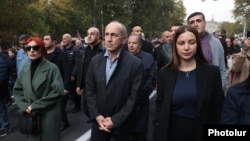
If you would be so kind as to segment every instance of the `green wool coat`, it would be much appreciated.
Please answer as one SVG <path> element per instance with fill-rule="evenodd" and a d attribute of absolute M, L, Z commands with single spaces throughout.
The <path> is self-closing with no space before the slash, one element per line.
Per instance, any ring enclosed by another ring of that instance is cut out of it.
<path fill-rule="evenodd" d="M 42 132 L 37 135 L 30 135 L 29 138 L 30 141 L 60 141 L 60 132 L 59 128 L 61 115 L 61 96 L 62 98 L 64 88 L 62 79 L 59 71 L 56 65 L 52 64 L 47 59 L 42 59 L 35 72 L 32 81 L 31 78 L 31 62 L 25 65 L 20 74 L 17 80 L 13 89 L 13 93 L 16 104 L 20 108 L 21 112 L 25 111 L 29 105 L 32 107 L 32 110 L 37 111 L 42 114 Z"/>

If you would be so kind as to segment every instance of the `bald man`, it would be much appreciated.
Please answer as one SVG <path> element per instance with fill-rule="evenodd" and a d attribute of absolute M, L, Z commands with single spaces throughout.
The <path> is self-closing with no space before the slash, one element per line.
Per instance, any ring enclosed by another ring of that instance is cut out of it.
<path fill-rule="evenodd" d="M 161 40 L 161 41 L 163 44 L 167 43 L 171 41 L 171 32 L 169 31 L 164 31 L 163 33 L 162 31 Z"/>
<path fill-rule="evenodd" d="M 169 63 L 170 59 L 171 59 L 172 51 L 172 42 L 173 38 L 175 35 L 176 30 L 183 25 L 180 23 L 176 23 L 171 26 L 170 31 L 164 31 L 162 34 L 164 37 L 167 32 L 166 38 L 167 36 L 168 42 L 163 43 L 162 46 L 159 47 L 155 49 L 155 59 L 157 63 L 158 72 L 163 66 L 164 66 Z"/>
<path fill-rule="evenodd" d="M 99 29 L 95 27 L 90 27 L 87 31 L 87 37 L 86 37 L 88 41 L 87 46 L 84 50 L 80 61 L 78 65 L 77 85 L 76 91 L 78 95 L 83 95 L 83 105 L 84 111 L 87 116 L 89 116 L 89 114 L 86 105 L 86 99 L 84 94 L 85 82 L 86 76 L 89 64 L 92 58 L 93 57 L 98 54 L 104 51 L 104 48 L 100 39 L 101 37 Z"/>
<path fill-rule="evenodd" d="M 72 38 L 70 34 L 69 33 L 65 33 L 64 35 L 63 33 L 62 40 L 63 50 L 66 52 L 70 60 L 71 65 L 73 69 L 71 73 L 71 88 L 69 92 L 71 94 L 69 94 L 73 100 L 75 105 L 71 112 L 74 113 L 75 113 L 79 112 L 81 108 L 81 104 L 79 94 L 78 96 L 75 90 L 76 90 L 77 74 L 78 72 L 77 65 L 79 62 L 82 55 L 82 50 L 78 49 L 72 42 Z"/>

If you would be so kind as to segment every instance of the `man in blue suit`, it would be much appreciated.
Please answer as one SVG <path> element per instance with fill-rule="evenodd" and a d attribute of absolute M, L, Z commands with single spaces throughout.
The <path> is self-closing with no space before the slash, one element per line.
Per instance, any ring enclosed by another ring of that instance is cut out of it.
<path fill-rule="evenodd" d="M 133 129 L 133 141 L 147 141 L 147 131 L 148 127 L 149 109 L 149 95 L 151 94 L 155 87 L 156 83 L 156 79 L 157 75 L 156 74 L 157 70 L 156 65 L 154 58 L 151 54 L 141 50 L 141 44 L 142 46 L 141 38 L 137 35 L 130 35 L 128 39 L 128 50 L 131 54 L 136 56 L 142 61 L 144 68 L 144 73 L 143 84 L 142 82 L 143 87 L 144 88 L 140 89 L 140 94 L 137 99 L 136 109 L 134 111 L 135 114 L 132 115 L 134 115 L 136 120 Z"/>

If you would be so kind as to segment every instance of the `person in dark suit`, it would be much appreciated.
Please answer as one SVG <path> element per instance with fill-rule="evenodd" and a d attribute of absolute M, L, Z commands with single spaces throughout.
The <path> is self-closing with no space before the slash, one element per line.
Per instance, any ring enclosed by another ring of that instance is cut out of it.
<path fill-rule="evenodd" d="M 76 91 L 78 95 L 82 96 L 83 102 L 83 108 L 86 115 L 89 116 L 87 109 L 86 102 L 85 94 L 83 92 L 86 76 L 89 64 L 93 56 L 104 51 L 104 48 L 100 39 L 101 37 L 99 29 L 95 27 L 90 27 L 87 32 L 87 38 L 88 40 L 87 45 L 83 51 L 82 54 L 82 56 L 78 64 L 77 82 L 77 86 Z"/>
<path fill-rule="evenodd" d="M 220 72 L 218 67 L 213 65 L 209 65 L 202 53 L 202 49 L 199 34 L 195 28 L 190 26 L 181 26 L 176 32 L 173 42 L 172 58 L 169 65 L 160 69 L 158 80 L 158 86 L 155 111 L 154 141 L 183 141 L 183 139 L 190 141 L 203 141 L 203 129 L 205 124 L 217 124 L 220 120 L 220 116 L 224 98 L 221 81 Z"/>
<path fill-rule="evenodd" d="M 89 65 L 85 83 L 85 87 L 84 92 L 86 96 L 86 100 L 89 113 L 89 120 L 92 121 L 91 134 L 91 141 L 109 141 L 112 139 L 115 141 L 131 141 L 131 128 L 133 125 L 132 113 L 134 109 L 143 78 L 143 66 L 139 58 L 132 55 L 123 49 L 122 46 L 126 39 L 126 30 L 125 26 L 121 23 L 117 21 L 113 21 L 107 25 L 105 29 L 105 46 L 106 50 L 102 53 L 100 53 L 93 57 Z"/>
<path fill-rule="evenodd" d="M 144 33 L 142 32 L 142 28 L 139 26 L 134 26 L 132 29 L 131 35 L 138 35 L 141 39 L 142 44 L 141 46 L 141 50 L 142 50 L 153 55 L 154 57 L 154 44 L 150 41 L 144 38 L 143 37 Z M 128 44 L 126 43 L 125 42 L 124 47 L 127 51 L 128 49 Z"/>
<path fill-rule="evenodd" d="M 151 54 L 141 50 L 141 44 L 142 46 L 141 38 L 137 35 L 130 35 L 128 38 L 128 51 L 132 54 L 136 56 L 142 61 L 144 68 L 144 73 L 143 84 L 142 82 L 143 87 L 140 91 L 140 95 L 138 97 L 136 105 L 136 109 L 133 111 L 135 112 L 134 116 L 136 120 L 135 121 L 134 127 L 130 127 L 133 129 L 133 141 L 147 141 L 147 131 L 148 127 L 149 111 L 149 97 L 155 87 L 157 76 L 157 71 L 156 64 L 154 58 Z"/>
<path fill-rule="evenodd" d="M 69 122 L 67 116 L 66 109 L 67 101 L 69 94 L 70 87 L 71 81 L 70 79 L 71 75 L 72 67 L 69 59 L 67 53 L 66 53 L 58 48 L 56 46 L 56 42 L 57 40 L 55 35 L 51 33 L 46 33 L 43 38 L 43 43 L 44 41 L 46 51 L 44 57 L 51 62 L 57 65 L 58 68 L 62 77 L 64 85 L 64 94 L 62 98 L 61 117 L 60 130 L 62 131 L 68 127 L 69 126 Z"/>
<path fill-rule="evenodd" d="M 62 37 L 62 41 L 63 51 L 67 53 L 68 56 L 72 67 L 71 76 L 71 81 L 69 93 L 69 99 L 73 100 L 74 104 L 74 108 L 70 111 L 73 113 L 76 113 L 80 111 L 81 107 L 81 96 L 77 94 L 76 90 L 77 84 L 77 83 L 78 65 L 77 65 L 80 61 L 82 54 L 83 50 L 80 50 L 80 48 L 77 48 L 72 42 L 72 38 L 70 34 L 68 33 L 64 33 Z"/>
<path fill-rule="evenodd" d="M 131 35 L 134 35 L 132 34 L 140 36 L 142 39 L 142 45 L 141 50 L 142 50 L 151 54 L 154 55 L 154 46 L 152 42 L 144 38 L 146 37 L 143 37 L 144 33 L 143 34 L 141 26 L 134 26 L 132 29 Z"/>

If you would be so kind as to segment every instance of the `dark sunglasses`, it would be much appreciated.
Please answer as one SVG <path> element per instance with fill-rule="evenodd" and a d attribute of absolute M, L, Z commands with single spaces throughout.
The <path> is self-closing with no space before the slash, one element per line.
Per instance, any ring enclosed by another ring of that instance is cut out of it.
<path fill-rule="evenodd" d="M 25 45 L 24 47 L 25 51 L 30 51 L 31 49 L 31 47 L 34 51 L 38 51 L 40 48 L 40 46 L 39 45 L 29 46 L 31 45 Z"/>

